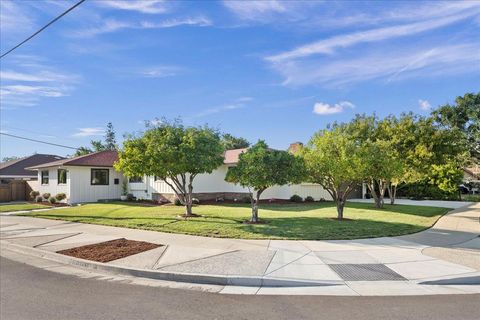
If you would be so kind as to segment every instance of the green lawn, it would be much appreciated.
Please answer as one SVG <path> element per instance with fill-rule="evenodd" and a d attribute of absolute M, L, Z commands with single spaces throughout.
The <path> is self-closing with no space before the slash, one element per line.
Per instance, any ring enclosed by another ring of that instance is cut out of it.
<path fill-rule="evenodd" d="M 16 203 L 12 204 L 0 204 L 0 212 L 6 212 L 21 211 L 25 210 L 42 209 L 48 208 L 49 206 L 44 205 L 40 204 L 22 203 Z"/>
<path fill-rule="evenodd" d="M 194 207 L 194 212 L 203 216 L 186 220 L 177 220 L 176 216 L 184 212 L 184 208 L 172 205 L 160 206 L 145 206 L 132 203 L 115 202 L 106 204 L 88 204 L 66 209 L 27 213 L 22 215 L 95 224 L 134 228 L 157 231 L 217 237 L 256 239 L 349 239 L 401 235 L 420 231 L 433 225 L 441 215 L 445 214 L 449 209 L 434 207 L 427 207 L 400 205 L 385 205 L 384 209 L 375 209 L 372 204 L 358 203 L 349 203 L 345 211 L 345 217 L 353 220 L 338 221 L 331 218 L 336 218 L 336 209 L 333 203 L 287 204 L 265 204 L 261 205 L 259 214 L 261 219 L 267 220 L 269 224 L 257 225 L 250 225 L 241 223 L 250 218 L 250 208 L 245 204 L 201 205 Z"/>

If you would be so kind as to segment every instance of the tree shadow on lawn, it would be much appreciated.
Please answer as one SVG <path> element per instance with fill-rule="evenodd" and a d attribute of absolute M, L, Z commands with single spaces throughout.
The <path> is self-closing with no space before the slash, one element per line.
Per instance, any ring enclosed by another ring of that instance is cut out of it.
<path fill-rule="evenodd" d="M 396 236 L 414 233 L 430 228 L 436 221 L 432 221 L 431 225 L 426 226 L 406 223 L 379 221 L 366 219 L 348 220 L 341 221 L 330 218 L 310 217 L 291 217 L 287 218 L 278 218 L 270 219 L 268 224 L 258 225 L 239 225 L 234 227 L 253 234 L 263 235 L 259 238 L 264 238 L 269 236 L 295 240 L 336 240 L 349 239 L 370 238 Z"/>

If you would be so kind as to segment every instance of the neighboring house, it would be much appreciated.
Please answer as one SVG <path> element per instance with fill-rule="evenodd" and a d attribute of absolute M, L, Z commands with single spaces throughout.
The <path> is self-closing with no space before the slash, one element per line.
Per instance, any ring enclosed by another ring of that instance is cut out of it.
<path fill-rule="evenodd" d="M 35 166 L 54 161 L 60 160 L 65 158 L 56 155 L 44 154 L 36 154 L 18 159 L 0 163 L 0 178 L 4 183 L 8 183 L 9 180 L 37 180 L 37 173 L 34 171 L 25 169 L 28 167 Z"/>
<path fill-rule="evenodd" d="M 235 166 L 239 159 L 240 154 L 248 150 L 244 148 L 242 149 L 227 150 L 224 155 L 224 163 L 210 174 L 201 174 L 195 177 L 193 185 L 194 197 L 200 200 L 214 200 L 218 198 L 222 198 L 228 200 L 238 199 L 239 200 L 249 195 L 248 189 L 225 181 L 225 177 L 229 167 Z M 129 192 L 139 199 L 147 199 L 159 201 L 168 201 L 172 202 L 176 197 L 174 192 L 164 181 L 160 180 L 153 176 L 140 177 L 129 179 Z M 319 185 L 308 183 L 293 185 L 276 186 L 269 188 L 262 193 L 261 199 L 289 199 L 292 195 L 297 194 L 304 198 L 310 196 L 317 200 L 323 199 L 328 200 L 332 199 L 328 192 Z M 288 150 L 298 150 L 298 144 L 292 144 Z"/>
<path fill-rule="evenodd" d="M 101 200 L 119 199 L 121 194 L 122 184 L 124 178 L 121 173 L 114 170 L 113 165 L 118 159 L 118 155 L 116 151 L 102 151 L 86 155 L 59 160 L 29 167 L 27 169 L 38 171 L 38 190 L 40 194 L 49 193 L 53 196 L 59 193 L 65 193 L 67 197 L 66 202 L 71 203 L 94 202 Z"/>
<path fill-rule="evenodd" d="M 34 154 L 34 155 L 6 162 L 0 163 L 0 202 L 19 201 L 29 200 L 29 192 L 37 188 L 37 175 L 35 171 L 26 170 L 25 167 L 36 165 L 61 159 L 63 159 L 63 157 L 45 154 Z"/>

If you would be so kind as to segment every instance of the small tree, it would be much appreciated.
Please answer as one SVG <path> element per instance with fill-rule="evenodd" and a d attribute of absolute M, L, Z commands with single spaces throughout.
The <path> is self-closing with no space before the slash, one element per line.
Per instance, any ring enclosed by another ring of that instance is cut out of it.
<path fill-rule="evenodd" d="M 285 151 L 269 149 L 267 145 L 264 141 L 259 141 L 246 152 L 241 154 L 238 162 L 235 167 L 230 167 L 225 178 L 226 181 L 241 185 L 249 190 L 252 212 L 251 223 L 259 223 L 258 212 L 260 196 L 266 189 L 275 185 L 283 185 L 293 183 L 300 183 L 304 175 L 303 161 L 299 158 Z"/>
<path fill-rule="evenodd" d="M 302 151 L 307 171 L 307 178 L 310 182 L 319 184 L 329 193 L 336 204 L 338 220 L 342 220 L 346 201 L 349 195 L 362 180 L 361 163 L 362 162 L 360 148 L 347 133 L 343 131 L 341 127 L 335 127 L 331 131 L 325 130 L 320 131 L 313 136 L 307 146 Z"/>
<path fill-rule="evenodd" d="M 115 166 L 117 170 L 123 171 L 125 175 L 130 177 L 147 175 L 155 176 L 170 186 L 186 209 L 185 217 L 193 217 L 192 208 L 193 180 L 199 174 L 210 173 L 223 163 L 223 150 L 218 132 L 208 127 L 184 127 L 178 120 L 172 123 L 156 121 L 157 125 L 147 125 L 147 130 L 139 137 L 130 137 L 123 143 L 123 150 L 119 152 L 119 159 Z"/>

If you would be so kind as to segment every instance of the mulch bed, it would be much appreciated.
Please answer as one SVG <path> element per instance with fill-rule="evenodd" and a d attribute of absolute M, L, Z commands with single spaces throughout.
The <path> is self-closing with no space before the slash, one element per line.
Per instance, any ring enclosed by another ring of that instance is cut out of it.
<path fill-rule="evenodd" d="M 124 238 L 117 239 L 100 243 L 78 247 L 56 252 L 58 253 L 74 257 L 103 263 L 119 259 L 146 251 L 161 247 L 162 245 L 140 241 L 128 240 Z"/>

